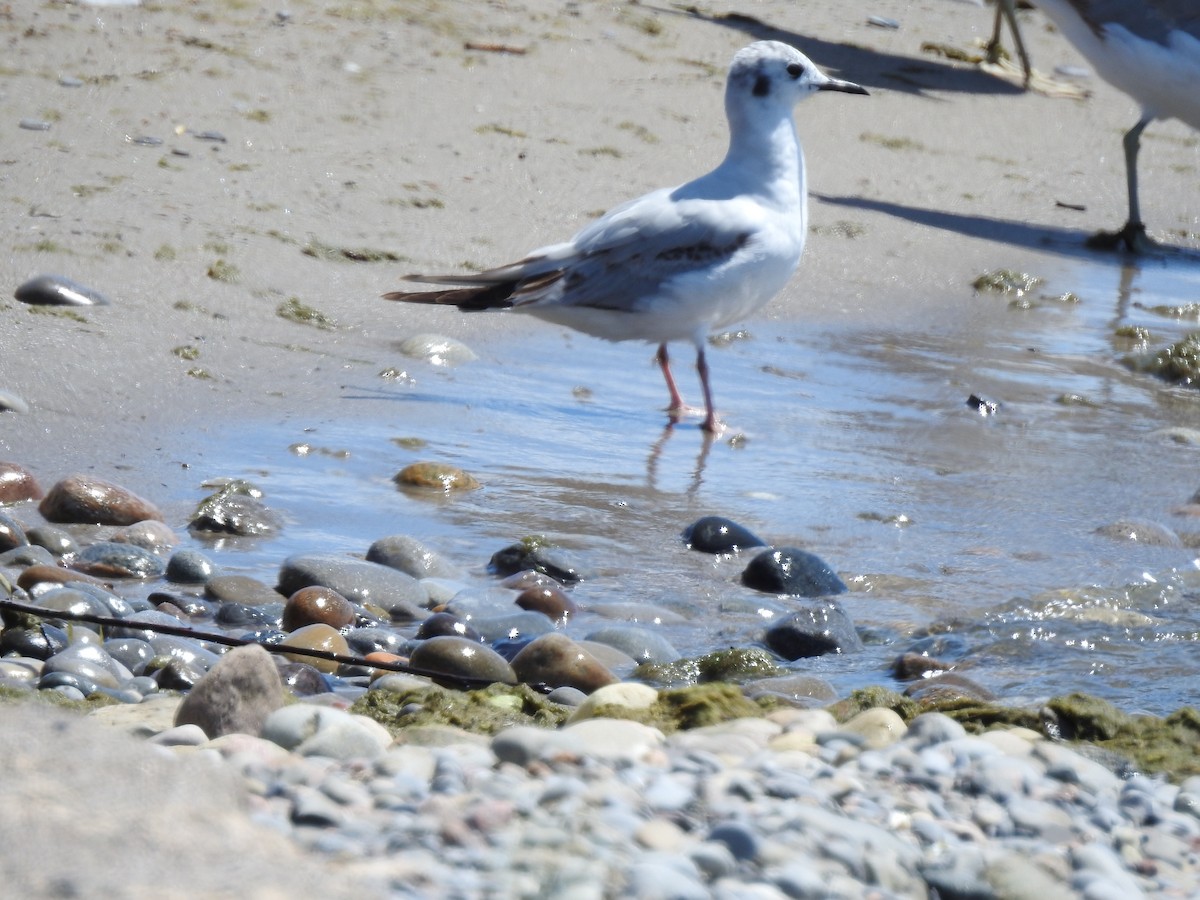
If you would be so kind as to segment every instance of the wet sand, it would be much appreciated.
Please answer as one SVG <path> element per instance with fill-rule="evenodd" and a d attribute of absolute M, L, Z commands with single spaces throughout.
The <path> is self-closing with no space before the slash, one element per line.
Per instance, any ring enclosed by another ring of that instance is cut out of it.
<path fill-rule="evenodd" d="M 374 381 L 383 368 L 405 366 L 395 342 L 413 333 L 437 330 L 479 347 L 505 340 L 519 366 L 522 333 L 550 327 L 515 316 L 480 317 L 388 305 L 377 298 L 407 272 L 499 263 L 569 234 L 597 213 L 645 190 L 686 180 L 718 162 L 727 142 L 721 97 L 728 58 L 753 38 L 791 41 L 834 74 L 865 84 L 872 97 L 822 96 L 799 106 L 797 116 L 809 166 L 811 236 L 800 271 L 765 315 L 829 326 L 943 321 L 961 312 L 977 274 L 1000 266 L 1034 271 L 1082 257 L 1085 235 L 1123 222 L 1125 206 L 1120 136 L 1136 117 L 1133 102 L 1094 78 L 1086 101 L 1023 92 L 1003 78 L 921 51 L 924 41 L 972 48 L 990 30 L 991 12 L 961 2 L 699 6 L 424 3 L 398 10 L 389 4 L 254 6 L 116 8 L 51 3 L 13 7 L 0 22 L 6 53 L 0 108 L 5 134 L 0 195 L 10 250 L 0 260 L 6 292 L 39 273 L 64 274 L 112 297 L 111 307 L 51 311 L 0 300 L 1 385 L 32 408 L 0 419 L 0 455 L 28 466 L 48 483 L 76 469 L 145 483 L 175 483 L 212 433 L 315 415 L 337 415 L 345 381 Z M 1200 250 L 1193 208 L 1200 158 L 1196 135 L 1176 122 L 1151 127 L 1142 154 L 1143 201 L 1151 232 L 1178 246 Z M 1021 16 L 1036 67 L 1045 72 L 1081 60 L 1036 12 Z M 292 299 L 337 323 L 327 330 L 283 318 L 277 310 Z M 899 30 L 869 26 L 867 15 L 893 16 Z M 347 261 L 342 251 L 364 252 L 375 261 Z M 20 129 L 21 120 L 46 122 L 47 130 Z"/>

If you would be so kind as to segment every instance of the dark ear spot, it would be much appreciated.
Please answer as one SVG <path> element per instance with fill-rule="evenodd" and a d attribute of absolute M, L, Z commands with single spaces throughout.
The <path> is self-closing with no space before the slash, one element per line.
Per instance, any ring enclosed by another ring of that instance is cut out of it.
<path fill-rule="evenodd" d="M 768 76 L 761 74 L 756 78 L 752 91 L 753 95 L 757 97 L 764 97 L 768 95 L 770 91 L 770 80 Z"/>

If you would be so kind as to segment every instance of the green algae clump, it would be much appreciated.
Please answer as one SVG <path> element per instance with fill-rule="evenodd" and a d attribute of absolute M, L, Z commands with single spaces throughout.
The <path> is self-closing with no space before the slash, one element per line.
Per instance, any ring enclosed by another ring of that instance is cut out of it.
<path fill-rule="evenodd" d="M 448 725 L 478 734 L 493 735 L 511 726 L 524 725 L 556 728 L 565 721 L 571 710 L 548 700 L 527 685 L 512 686 L 494 684 L 482 689 L 464 692 L 432 686 L 415 686 L 410 690 L 370 690 L 352 705 L 350 712 L 369 716 L 396 734 L 412 726 Z"/>
<path fill-rule="evenodd" d="M 775 661 L 773 655 L 764 650 L 753 648 L 731 648 L 713 652 L 694 659 L 682 659 L 666 664 L 642 664 L 633 672 L 636 678 L 652 684 L 667 685 L 682 685 L 717 682 L 731 682 L 738 683 L 753 679 L 772 677 L 784 674 Z"/>
<path fill-rule="evenodd" d="M 1125 364 L 1135 371 L 1149 373 L 1170 382 L 1190 386 L 1200 386 L 1200 333 L 1191 333 L 1181 340 L 1152 354 L 1126 357 Z"/>

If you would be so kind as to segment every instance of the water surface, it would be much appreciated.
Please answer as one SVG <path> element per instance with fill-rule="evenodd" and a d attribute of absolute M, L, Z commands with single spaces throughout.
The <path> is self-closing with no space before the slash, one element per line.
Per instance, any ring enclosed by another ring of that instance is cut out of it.
<path fill-rule="evenodd" d="M 1130 345 L 1113 334 L 1122 325 L 1145 326 L 1155 347 L 1178 339 L 1189 324 L 1150 312 L 1156 304 L 1179 305 L 1200 297 L 1200 268 L 1151 262 L 1135 269 L 1088 258 L 1062 261 L 1023 299 L 965 291 L 953 315 L 902 323 L 761 321 L 710 352 L 717 400 L 731 429 L 711 443 L 690 423 L 664 430 L 665 390 L 645 345 L 610 345 L 533 322 L 524 335 L 479 343 L 480 360 L 451 370 L 397 357 L 407 378 L 346 384 L 336 418 L 295 418 L 223 436 L 205 455 L 212 474 L 239 475 L 257 481 L 289 522 L 281 538 L 216 551 L 220 561 L 271 580 L 284 554 L 319 549 L 361 554 L 379 536 L 407 532 L 469 569 L 482 584 L 490 554 L 524 535 L 544 535 L 574 552 L 590 576 L 573 594 L 585 608 L 621 602 L 679 613 L 658 625 L 684 656 L 756 642 L 764 624 L 789 605 L 738 585 L 745 559 L 715 559 L 684 549 L 679 532 L 702 514 L 729 515 L 776 545 L 798 545 L 822 556 L 854 588 L 843 602 L 869 643 L 862 655 L 795 662 L 793 668 L 825 677 L 839 690 L 891 681 L 887 664 L 929 634 L 941 636 L 935 651 L 958 661 L 969 676 L 1006 699 L 1023 702 L 1075 690 L 1091 691 L 1130 709 L 1162 713 L 1196 701 L 1200 601 L 1197 550 L 1099 534 L 1100 527 L 1131 519 L 1186 534 L 1200 532 L 1200 520 L 1175 514 L 1200 486 L 1200 445 L 1178 430 L 1200 428 L 1200 393 L 1132 372 L 1119 361 Z M 446 497 L 401 492 L 389 480 L 403 464 L 431 458 L 461 466 L 484 482 L 480 491 Z M 687 349 L 676 349 L 676 367 L 684 394 L 699 399 Z M 586 611 L 568 630 L 579 638 L 605 620 Z M 998 405 L 986 416 L 966 402 L 972 394 Z"/>

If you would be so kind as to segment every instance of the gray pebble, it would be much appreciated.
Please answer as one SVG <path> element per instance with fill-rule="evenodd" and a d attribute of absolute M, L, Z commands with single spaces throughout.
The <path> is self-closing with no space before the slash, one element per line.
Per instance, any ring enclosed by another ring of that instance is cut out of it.
<path fill-rule="evenodd" d="M 29 405 L 19 396 L 9 391 L 4 390 L 0 390 L 0 411 L 8 411 L 20 414 L 27 414 L 30 409 Z"/>
<path fill-rule="evenodd" d="M 682 657 L 666 638 L 651 629 L 633 625 L 611 625 L 593 631 L 587 635 L 586 640 L 609 645 L 629 655 L 640 663 L 662 664 L 672 662 Z"/>
<path fill-rule="evenodd" d="M 366 560 L 396 569 L 418 579 L 431 578 L 440 578 L 454 580 L 462 580 L 466 574 L 459 568 L 434 551 L 427 548 L 414 538 L 406 535 L 394 535 L 376 540 L 367 550 Z"/>
<path fill-rule="evenodd" d="M 33 305 L 90 306 L 107 305 L 111 302 L 105 295 L 90 287 L 63 276 L 46 274 L 36 277 L 19 285 L 14 294 L 16 300 Z"/>

